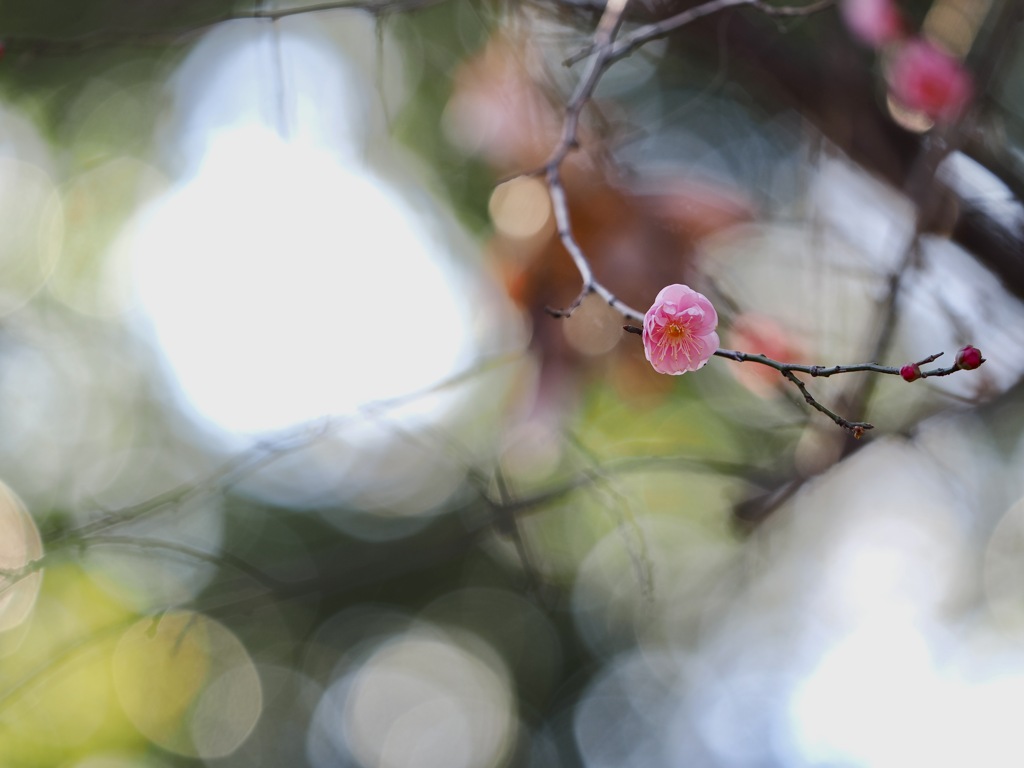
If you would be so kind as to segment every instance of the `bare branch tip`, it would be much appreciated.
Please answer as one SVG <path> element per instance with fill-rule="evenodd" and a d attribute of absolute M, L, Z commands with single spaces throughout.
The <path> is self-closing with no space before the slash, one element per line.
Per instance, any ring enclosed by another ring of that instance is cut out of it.
<path fill-rule="evenodd" d="M 936 360 L 944 355 L 944 353 L 940 351 L 929 356 L 917 362 L 914 364 L 919 366 L 928 364 Z"/>

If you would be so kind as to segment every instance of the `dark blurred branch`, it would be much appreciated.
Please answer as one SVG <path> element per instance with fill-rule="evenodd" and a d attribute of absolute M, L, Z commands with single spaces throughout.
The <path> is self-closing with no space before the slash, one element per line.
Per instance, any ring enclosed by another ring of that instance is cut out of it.
<path fill-rule="evenodd" d="M 18 582 L 64 558 L 72 556 L 94 546 L 124 546 L 180 555 L 192 560 L 231 568 L 260 590 L 250 598 L 232 598 L 232 607 L 243 611 L 271 595 L 278 600 L 317 594 L 327 590 L 337 593 L 392 579 L 445 562 L 472 546 L 492 530 L 512 536 L 531 587 L 540 588 L 540 577 L 532 563 L 517 524 L 519 518 L 541 512 L 578 491 L 605 484 L 614 476 L 647 471 L 692 471 L 735 477 L 760 488 L 768 488 L 773 476 L 766 470 L 746 464 L 686 455 L 630 457 L 601 462 L 594 459 L 589 467 L 545 488 L 526 495 L 514 495 L 498 469 L 495 475 L 498 493 L 496 498 L 482 484 L 476 484 L 477 497 L 488 513 L 476 523 L 453 515 L 427 547 L 422 539 L 392 545 L 392 556 L 382 557 L 377 548 L 362 549 L 345 557 L 328 556 L 325 565 L 330 571 L 295 581 L 282 581 L 256 568 L 245 560 L 226 552 L 210 553 L 182 543 L 144 537 L 103 534 L 64 538 L 41 557 L 16 569 L 0 569 L 0 598 Z M 216 480 L 196 482 L 197 489 Z M 166 514 L 171 508 L 163 505 L 158 511 Z M 6 694 L 0 693 L 0 709 Z M 202 610 L 208 610 L 211 605 L 204 603 Z"/>
<path fill-rule="evenodd" d="M 345 418 L 319 420 L 293 429 L 273 440 L 262 441 L 251 449 L 237 456 L 206 477 L 179 486 L 142 502 L 106 512 L 96 519 L 74 528 L 63 529 L 45 542 L 46 554 L 17 568 L 0 568 L 0 598 L 17 583 L 48 566 L 63 553 L 98 543 L 114 544 L 135 542 L 153 548 L 175 551 L 198 560 L 222 560 L 239 571 L 248 572 L 245 562 L 227 555 L 205 553 L 177 543 L 104 533 L 109 529 L 136 521 L 145 517 L 179 509 L 188 502 L 207 495 L 226 493 L 233 486 L 258 472 L 280 457 L 307 447 L 347 423 Z M 506 354 L 484 360 L 433 385 L 418 391 L 364 406 L 360 415 L 379 416 L 389 410 L 459 385 L 487 371 L 520 358 L 519 354 Z M 267 584 L 270 577 L 253 572 L 248 574 Z"/>
<path fill-rule="evenodd" d="M 803 6 L 773 6 L 761 0 L 712 0 L 660 21 L 639 28 L 615 42 L 610 51 L 608 58 L 609 64 L 628 56 L 647 43 L 662 38 L 679 29 L 703 17 L 731 7 L 746 6 L 755 8 L 769 15 L 784 16 L 801 16 L 816 13 L 834 5 L 834 0 L 822 0 Z"/>
<path fill-rule="evenodd" d="M 889 276 L 887 288 L 874 313 L 876 318 L 873 341 L 869 353 L 873 359 L 881 359 L 888 355 L 898 324 L 903 284 L 908 271 L 920 264 L 921 257 L 922 235 L 943 218 L 949 194 L 937 181 L 938 170 L 943 160 L 948 157 L 953 148 L 946 136 L 960 136 L 959 127 L 953 126 L 951 130 L 922 146 L 904 185 L 905 195 L 915 203 L 915 218 L 913 235 Z M 848 395 L 846 399 L 855 418 L 862 418 L 867 412 L 876 388 L 877 379 L 868 378 L 861 381 Z"/>
<path fill-rule="evenodd" d="M 200 481 L 182 484 L 175 488 L 142 502 L 107 512 L 100 517 L 77 528 L 62 531 L 52 542 L 47 542 L 51 546 L 79 542 L 110 528 L 138 520 L 155 513 L 171 509 L 178 509 L 193 500 L 212 493 L 222 493 L 235 484 L 252 475 L 287 453 L 306 446 L 325 435 L 330 425 L 327 421 L 312 425 L 306 425 L 285 436 L 273 441 L 265 441 L 227 462 L 210 476 Z"/>
<path fill-rule="evenodd" d="M 227 18 L 231 20 L 253 18 L 269 19 L 275 21 L 286 17 L 331 10 L 348 9 L 355 9 L 362 10 L 375 14 L 412 11 L 438 4 L 445 0 L 337 0 L 335 1 L 277 10 L 269 9 L 262 9 L 234 13 Z"/>
<path fill-rule="evenodd" d="M 958 199 L 959 212 L 951 237 L 976 256 L 1001 278 L 1004 285 L 1024 300 L 1024 221 L 1018 219 L 1015 226 L 989 213 L 982 202 L 960 195 Z M 970 57 L 979 90 L 992 91 L 998 86 L 997 74 L 1005 69 L 1018 47 L 1024 21 L 1024 4 L 1016 0 L 1002 0 L 995 3 L 989 36 L 978 45 Z M 1018 203 L 1024 204 L 1024 165 L 1018 153 L 1008 146 L 1001 125 L 1004 119 L 995 108 L 988 106 L 986 114 L 1000 129 L 988 132 L 974 131 L 963 137 L 962 148 L 965 154 L 988 170 L 1005 185 Z"/>
<path fill-rule="evenodd" d="M 780 45 L 777 31 L 757 23 L 756 15 L 732 14 L 719 39 L 712 36 L 706 20 L 687 28 L 677 39 L 688 55 L 718 56 L 722 45 L 732 59 L 754 63 L 741 74 L 748 93 L 757 94 L 773 105 L 787 104 L 855 162 L 900 190 L 908 190 L 912 177 L 920 173 L 920 159 L 935 144 L 935 133 L 915 134 L 898 126 L 879 101 L 875 71 L 863 63 L 862 53 L 836 23 L 819 31 L 817 48 L 811 51 L 796 45 Z M 1024 225 L 1005 221 L 939 179 L 932 181 L 931 199 L 944 199 L 953 204 L 943 207 L 943 217 L 926 221 L 926 230 L 946 234 L 992 270 L 1012 294 L 1024 299 Z M 1003 3 L 991 26 L 998 31 L 975 46 L 985 52 L 978 92 L 979 104 L 971 122 L 949 138 L 1006 185 L 1021 203 L 1024 186 L 1020 163 L 1008 161 L 1013 153 L 981 149 L 984 135 L 1000 133 L 985 122 L 990 118 L 984 88 L 990 87 L 993 76 L 988 62 L 1004 58 L 1019 36 L 1024 5 L 1014 0 Z M 708 49 L 711 39 L 716 40 L 713 50 Z"/>
<path fill-rule="evenodd" d="M 169 29 L 151 30 L 106 28 L 74 37 L 62 38 L 11 35 L 2 38 L 6 56 L 65 56 L 113 46 L 161 46 L 185 44 L 217 25 L 232 21 L 254 19 L 275 22 L 288 17 L 337 10 L 357 10 L 380 16 L 391 13 L 412 12 L 440 4 L 446 0 L 336 0 L 334 1 L 282 9 L 255 9 L 229 12 L 199 23 Z"/>
<path fill-rule="evenodd" d="M 254 582 L 269 590 L 280 588 L 281 582 L 238 556 L 225 552 L 211 553 L 180 542 L 148 537 L 105 535 L 91 537 L 82 542 L 82 546 L 93 547 L 101 546 L 124 547 L 131 549 L 153 550 L 158 553 L 176 554 L 189 559 L 219 567 L 227 567 L 242 574 Z"/>

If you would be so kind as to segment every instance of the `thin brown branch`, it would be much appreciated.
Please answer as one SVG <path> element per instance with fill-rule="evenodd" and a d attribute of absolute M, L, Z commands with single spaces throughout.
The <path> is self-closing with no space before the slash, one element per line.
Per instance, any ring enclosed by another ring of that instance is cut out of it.
<path fill-rule="evenodd" d="M 845 419 L 823 405 L 813 397 L 801 380 L 795 376 L 796 371 L 817 378 L 849 373 L 866 372 L 888 375 L 902 375 L 901 368 L 870 363 L 847 365 L 837 365 L 828 367 L 779 362 L 763 355 L 754 355 L 734 350 L 720 349 L 713 354 L 739 362 L 751 362 L 767 366 L 779 371 L 784 377 L 798 388 L 807 403 L 858 438 L 867 430 L 874 427 L 868 422 Z M 951 366 L 929 370 L 920 370 L 917 378 L 943 377 L 964 369 L 955 363 Z M 919 367 L 933 362 L 943 355 L 940 351 L 912 364 Z"/>
<path fill-rule="evenodd" d="M 656 23 L 639 28 L 619 41 L 615 39 L 630 0 L 611 0 L 607 5 L 595 31 L 594 40 L 585 55 L 592 54 L 585 71 L 567 104 L 560 139 L 542 170 L 546 178 L 560 240 L 577 267 L 583 282 L 581 291 L 573 303 L 564 309 L 547 308 L 548 313 L 561 318 L 569 317 L 589 294 L 596 293 L 626 319 L 642 323 L 643 314 L 619 300 L 612 292 L 595 278 L 589 262 L 573 233 L 566 194 L 561 175 L 561 166 L 570 153 L 579 147 L 579 125 L 583 109 L 590 100 L 603 75 L 614 62 L 628 55 L 648 41 L 662 36 L 704 16 L 733 6 L 748 5 L 776 15 L 795 15 L 812 13 L 832 4 L 832 0 L 826 0 L 802 7 L 774 7 L 760 0 L 712 0 Z"/>
<path fill-rule="evenodd" d="M 610 51 L 605 51 L 606 67 L 618 60 L 627 56 L 646 43 L 664 36 L 698 19 L 729 7 L 754 4 L 758 0 L 710 0 L 709 2 L 688 9 L 670 17 L 640 27 L 617 42 Z M 602 52 L 596 41 L 568 59 L 564 62 L 569 65 L 576 63 L 595 52 L 600 56 Z"/>
<path fill-rule="evenodd" d="M 870 372 L 891 375 L 901 375 L 901 368 L 886 366 L 875 363 L 866 363 L 846 365 L 822 366 L 780 362 L 761 354 L 753 354 L 727 349 L 717 349 L 714 355 L 740 362 L 752 362 L 770 367 L 783 373 L 792 372 L 804 373 L 816 378 L 828 377 L 839 374 L 859 372 Z M 943 376 L 962 370 L 956 365 L 950 367 L 921 372 L 920 378 Z M 933 362 L 945 353 L 939 352 L 913 364 L 920 366 Z"/>
<path fill-rule="evenodd" d="M 851 422 L 823 405 L 811 394 L 804 383 L 789 370 L 783 370 L 781 375 L 799 389 L 805 400 L 809 405 L 828 417 L 839 426 L 848 431 L 856 438 L 862 437 L 865 431 L 873 428 L 872 424 L 865 422 Z"/>
<path fill-rule="evenodd" d="M 802 381 L 796 377 L 794 373 L 802 373 L 815 378 L 825 378 L 840 374 L 863 372 L 891 375 L 902 375 L 902 368 L 871 363 L 825 366 L 781 362 L 760 354 L 753 354 L 735 350 L 720 348 L 713 355 L 742 363 L 747 362 L 763 365 L 777 370 L 800 390 L 806 402 L 858 438 L 862 436 L 864 431 L 874 427 L 870 423 L 845 419 L 824 406 L 811 395 Z M 948 367 L 924 370 L 920 367 L 932 363 L 945 353 L 938 352 L 913 363 L 919 370 L 918 379 L 946 376 L 963 369 L 956 363 Z M 626 324 L 622 330 L 637 335 L 643 335 L 642 328 Z"/>
<path fill-rule="evenodd" d="M 823 0 L 803 6 L 774 6 L 761 0 L 710 0 L 709 2 L 690 8 L 672 16 L 640 27 L 617 41 L 610 52 L 606 66 L 628 56 L 647 43 L 666 36 L 672 32 L 701 18 L 732 7 L 743 6 L 753 7 L 768 15 L 784 17 L 794 17 L 810 15 L 826 9 L 834 5 L 836 0 Z M 569 58 L 564 62 L 568 65 L 577 63 L 599 49 L 595 41 Z"/>
<path fill-rule="evenodd" d="M 599 22 L 595 35 L 596 52 L 567 105 L 560 141 L 544 166 L 544 170 L 560 240 L 575 264 L 583 282 L 581 291 L 574 303 L 563 310 L 548 310 L 552 314 L 558 317 L 569 317 L 589 293 L 598 295 L 627 319 L 642 322 L 643 314 L 622 302 L 608 289 L 595 278 L 589 262 L 573 233 L 566 194 L 561 175 L 561 166 L 568 154 L 578 147 L 578 132 L 581 113 L 609 64 L 607 57 L 619 28 L 629 0 L 616 0 L 608 4 Z"/>
<path fill-rule="evenodd" d="M 581 276 L 583 283 L 582 289 L 576 300 L 564 310 L 548 309 L 549 313 L 557 317 L 568 318 L 588 294 L 593 293 L 598 295 L 610 306 L 621 314 L 626 319 L 642 323 L 644 315 L 620 300 L 608 289 L 596 280 L 588 260 L 573 234 L 564 187 L 561 181 L 560 171 L 557 165 L 549 165 L 547 172 L 548 186 L 560 240 L 574 262 Z"/>
<path fill-rule="evenodd" d="M 609 4 L 599 22 L 592 49 L 594 54 L 567 105 L 560 142 L 551 155 L 545 167 L 550 178 L 552 168 L 557 170 L 569 153 L 578 147 L 578 129 L 580 117 L 584 107 L 591 98 L 601 78 L 613 61 L 610 57 L 616 35 L 621 24 L 622 17 L 629 0 L 618 0 Z"/>

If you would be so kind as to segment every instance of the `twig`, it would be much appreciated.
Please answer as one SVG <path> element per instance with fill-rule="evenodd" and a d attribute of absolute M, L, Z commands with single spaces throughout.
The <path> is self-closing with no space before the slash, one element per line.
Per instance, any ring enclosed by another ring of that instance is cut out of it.
<path fill-rule="evenodd" d="M 643 314 L 621 301 L 606 287 L 596 279 L 586 257 L 573 234 L 565 189 L 561 176 L 561 166 L 570 153 L 579 147 L 579 125 L 582 111 L 591 98 L 602 76 L 614 62 L 628 55 L 647 42 L 662 36 L 704 16 L 733 6 L 748 5 L 771 14 L 789 16 L 813 13 L 832 4 L 833 0 L 826 0 L 802 7 L 774 7 L 760 0 L 712 0 L 656 23 L 641 27 L 620 40 L 615 39 L 630 0 L 610 0 L 601 17 L 591 45 L 581 57 L 592 54 L 587 67 L 567 104 L 560 140 L 541 170 L 533 174 L 543 173 L 546 179 L 560 239 L 578 269 L 583 282 L 581 291 L 574 301 L 564 309 L 546 308 L 550 315 L 561 318 L 569 317 L 589 294 L 596 294 L 628 320 L 642 322 Z"/>
<path fill-rule="evenodd" d="M 586 296 L 592 293 L 598 295 L 610 306 L 621 314 L 625 319 L 642 323 L 644 315 L 618 299 L 610 290 L 596 280 L 588 260 L 574 237 L 564 189 L 557 166 L 550 166 L 547 172 L 548 185 L 559 236 L 563 245 L 573 260 L 582 278 L 583 286 L 579 295 L 567 308 L 560 310 L 548 307 L 547 312 L 556 317 L 567 318 L 581 305 Z"/>
<path fill-rule="evenodd" d="M 804 6 L 773 6 L 761 0 L 710 0 L 709 2 L 696 6 L 664 19 L 640 27 L 617 41 L 611 49 L 607 63 L 610 64 L 628 56 L 647 43 L 666 36 L 672 32 L 696 20 L 728 8 L 740 6 L 751 6 L 768 15 L 790 17 L 809 15 L 818 12 L 834 5 L 835 0 L 823 0 Z M 574 64 L 585 58 L 599 48 L 595 41 L 563 62 L 568 65 Z"/>
<path fill-rule="evenodd" d="M 752 362 L 767 366 L 779 371 L 785 379 L 798 388 L 807 403 L 857 438 L 861 438 L 866 430 L 872 429 L 873 425 L 867 422 L 848 420 L 821 404 L 809 391 L 804 383 L 794 374 L 800 372 L 816 378 L 856 372 L 869 372 L 890 375 L 901 375 L 901 369 L 872 363 L 825 367 L 816 365 L 806 365 L 780 362 L 762 355 L 757 355 L 726 349 L 715 350 L 715 355 L 739 362 Z M 918 378 L 936 377 L 949 375 L 962 369 L 955 364 L 951 367 L 935 369 L 929 371 L 921 370 Z M 929 356 L 913 364 L 919 368 L 936 360 L 944 354 L 940 352 Z"/>
<path fill-rule="evenodd" d="M 733 350 L 717 349 L 714 355 L 740 362 L 752 362 L 767 366 L 779 371 L 788 381 L 798 388 L 807 403 L 858 439 L 862 437 L 865 431 L 873 428 L 872 424 L 862 421 L 849 420 L 837 414 L 823 405 L 813 397 L 802 381 L 795 376 L 795 372 L 801 372 L 816 378 L 856 372 L 868 372 L 889 375 L 902 375 L 901 368 L 880 365 L 876 363 L 868 363 L 849 365 L 837 365 L 828 367 L 779 362 L 763 355 L 754 355 Z M 956 364 L 948 367 L 929 370 L 923 370 L 919 367 L 933 362 L 944 354 L 940 351 L 912 364 L 919 369 L 918 379 L 946 376 L 962 369 Z"/>
<path fill-rule="evenodd" d="M 852 422 L 842 417 L 823 405 L 812 396 L 804 383 L 789 370 L 783 370 L 782 375 L 799 389 L 807 403 L 820 412 L 827 416 L 839 426 L 848 431 L 856 438 L 862 437 L 865 431 L 873 429 L 873 425 L 867 422 Z"/>
<path fill-rule="evenodd" d="M 806 6 L 784 7 L 774 7 L 760 0 L 710 0 L 710 2 L 694 7 L 663 20 L 639 28 L 615 42 L 608 54 L 608 65 L 628 56 L 648 42 L 664 37 L 676 30 L 700 18 L 731 7 L 742 6 L 751 6 L 772 15 L 787 16 L 809 15 L 829 7 L 833 4 L 832 0 L 814 3 Z"/>
<path fill-rule="evenodd" d="M 868 372 L 889 375 L 903 375 L 900 368 L 872 363 L 826 366 L 780 362 L 761 354 L 753 354 L 735 350 L 720 348 L 715 351 L 713 355 L 739 362 L 749 362 L 767 366 L 780 372 L 784 378 L 797 387 L 808 404 L 828 417 L 839 426 L 847 430 L 856 438 L 863 437 L 864 431 L 874 428 L 869 422 L 849 420 L 837 414 L 817 401 L 795 373 L 803 373 L 815 378 L 825 378 L 840 374 L 863 372 Z M 919 367 L 933 362 L 945 353 L 939 352 L 913 363 L 920 370 L 917 378 L 921 379 L 946 376 L 963 369 L 956 364 L 948 367 L 929 370 L 923 370 Z M 627 325 L 623 329 L 631 334 L 642 335 L 644 331 L 639 327 Z"/>
<path fill-rule="evenodd" d="M 901 375 L 901 368 L 871 363 L 827 366 L 801 364 L 780 362 L 761 354 L 753 354 L 727 349 L 717 349 L 714 355 L 740 362 L 753 362 L 773 368 L 784 374 L 795 372 L 804 373 L 816 378 L 833 376 L 838 374 L 860 372 L 870 372 L 891 375 Z M 920 378 L 946 376 L 961 369 L 954 365 L 950 367 L 921 372 Z M 921 366 L 935 361 L 945 353 L 939 352 L 913 364 Z"/>
<path fill-rule="evenodd" d="M 596 52 L 567 106 L 560 140 L 543 169 L 546 178 L 559 237 L 577 267 L 583 282 L 581 292 L 570 306 L 562 310 L 546 308 L 554 317 L 569 317 L 588 295 L 593 293 L 598 295 L 627 319 L 642 322 L 643 315 L 620 300 L 608 289 L 596 280 L 587 258 L 573 235 L 565 189 L 561 177 L 561 165 L 570 152 L 578 147 L 578 129 L 581 113 L 609 64 L 606 60 L 629 0 L 612 0 L 606 7 L 595 33 Z"/>

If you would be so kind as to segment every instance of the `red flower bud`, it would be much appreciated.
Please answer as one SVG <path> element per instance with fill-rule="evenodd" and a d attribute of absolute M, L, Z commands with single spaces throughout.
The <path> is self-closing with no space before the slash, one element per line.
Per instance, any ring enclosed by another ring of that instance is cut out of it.
<path fill-rule="evenodd" d="M 966 370 L 972 370 L 978 368 L 984 361 L 981 351 L 969 344 L 958 351 L 955 361 L 958 368 Z"/>
<path fill-rule="evenodd" d="M 909 363 L 901 367 L 900 374 L 903 379 L 908 382 L 912 382 L 922 378 L 922 373 L 919 365 L 913 363 Z"/>

